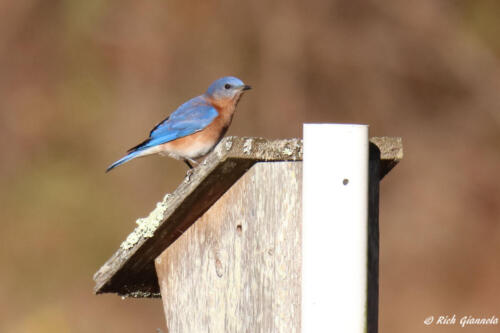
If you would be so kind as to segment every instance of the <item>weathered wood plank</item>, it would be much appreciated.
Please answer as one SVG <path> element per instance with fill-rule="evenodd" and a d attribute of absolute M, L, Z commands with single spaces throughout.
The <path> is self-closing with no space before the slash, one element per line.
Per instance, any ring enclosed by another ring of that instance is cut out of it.
<path fill-rule="evenodd" d="M 255 163 L 266 161 L 302 161 L 302 139 L 293 139 L 269 141 L 262 138 L 227 137 L 223 139 L 215 149 L 179 186 L 173 193 L 166 195 L 148 217 L 137 221 L 139 225 L 122 244 L 115 254 L 104 264 L 94 276 L 96 293 L 114 292 L 126 297 L 159 297 L 159 289 L 153 261 L 161 252 L 171 244 L 188 228 Z M 402 147 L 401 138 L 371 138 L 371 140 L 382 151 L 380 176 L 383 177 L 402 157 Z"/>
<path fill-rule="evenodd" d="M 373 144 L 379 149 L 380 153 L 380 165 L 379 170 L 380 174 L 379 178 L 381 179 L 401 161 L 403 157 L 403 145 L 401 137 L 372 137 L 369 141 Z"/>
<path fill-rule="evenodd" d="M 280 162 L 276 163 L 257 163 L 228 190 L 199 220 L 156 259 L 156 265 L 169 332 L 300 332 L 300 281 L 301 259 L 300 244 L 302 168 L 300 163 Z"/>

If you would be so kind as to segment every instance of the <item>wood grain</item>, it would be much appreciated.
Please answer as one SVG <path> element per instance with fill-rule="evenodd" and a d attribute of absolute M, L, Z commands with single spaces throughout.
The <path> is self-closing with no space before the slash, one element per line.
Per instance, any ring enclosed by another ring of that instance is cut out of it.
<path fill-rule="evenodd" d="M 256 164 L 225 193 L 199 220 L 156 259 L 156 265 L 169 332 L 300 332 L 300 281 L 301 259 L 300 244 L 302 163 L 286 162 Z"/>

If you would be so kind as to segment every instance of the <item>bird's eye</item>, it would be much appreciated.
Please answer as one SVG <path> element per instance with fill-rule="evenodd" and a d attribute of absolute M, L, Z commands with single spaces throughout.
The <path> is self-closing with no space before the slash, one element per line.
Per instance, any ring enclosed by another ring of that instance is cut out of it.
<path fill-rule="evenodd" d="M 230 89 L 231 87 L 231 85 L 229 84 L 225 84 L 224 88 L 226 89 Z"/>

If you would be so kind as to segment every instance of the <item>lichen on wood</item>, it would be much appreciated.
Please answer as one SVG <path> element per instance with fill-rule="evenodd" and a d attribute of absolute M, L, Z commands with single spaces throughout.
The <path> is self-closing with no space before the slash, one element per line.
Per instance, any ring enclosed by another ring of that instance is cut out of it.
<path fill-rule="evenodd" d="M 155 209 L 146 217 L 137 219 L 136 222 L 137 226 L 132 233 L 127 236 L 126 240 L 121 243 L 120 248 L 127 250 L 133 247 L 142 238 L 149 238 L 154 236 L 154 233 L 162 220 L 164 219 L 164 214 L 166 210 L 167 206 L 167 201 L 171 194 L 167 193 L 164 197 L 162 201 L 158 202 Z"/>

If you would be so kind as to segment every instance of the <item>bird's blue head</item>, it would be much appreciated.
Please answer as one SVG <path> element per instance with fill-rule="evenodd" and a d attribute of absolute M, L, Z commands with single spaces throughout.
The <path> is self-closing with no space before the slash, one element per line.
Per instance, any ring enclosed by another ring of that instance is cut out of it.
<path fill-rule="evenodd" d="M 251 89 L 251 87 L 245 84 L 239 79 L 235 77 L 228 76 L 219 79 L 213 82 L 206 91 L 206 95 L 214 99 L 232 99 L 241 95 L 243 91 Z"/>

